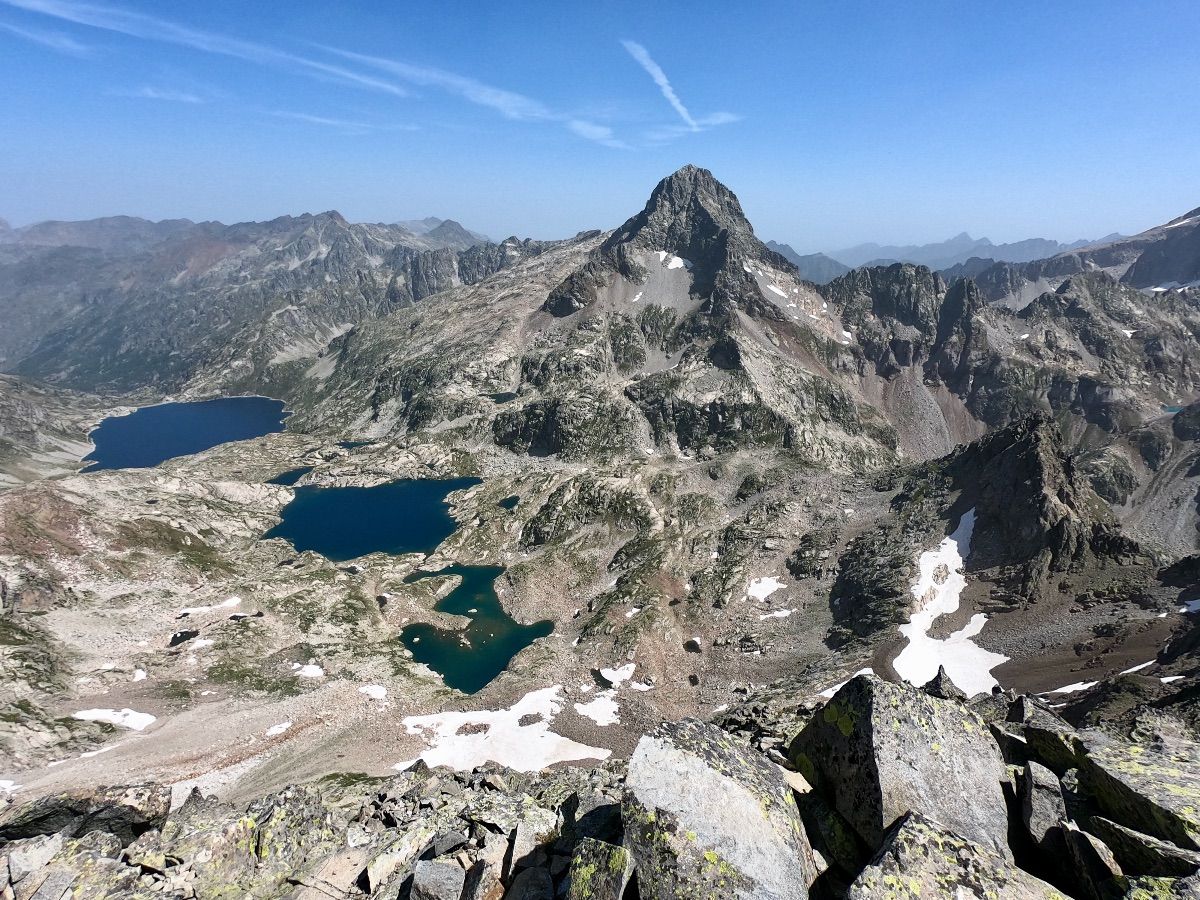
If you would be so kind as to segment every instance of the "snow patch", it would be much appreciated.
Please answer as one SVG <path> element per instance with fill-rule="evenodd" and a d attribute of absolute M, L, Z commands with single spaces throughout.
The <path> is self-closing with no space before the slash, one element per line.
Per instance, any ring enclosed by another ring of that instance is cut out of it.
<path fill-rule="evenodd" d="M 629 663 L 624 666 L 617 668 L 600 668 L 600 675 L 615 688 L 619 687 L 621 683 L 630 679 L 636 668 L 636 663 Z"/>
<path fill-rule="evenodd" d="M 299 677 L 308 678 L 319 678 L 324 677 L 324 671 L 320 666 L 313 664 L 307 664 L 303 666 L 297 663 L 292 663 L 292 671 Z"/>
<path fill-rule="evenodd" d="M 155 716 L 125 708 L 118 710 L 97 708 L 84 710 L 72 714 L 72 718 L 83 721 L 92 721 L 110 724 L 120 727 L 138 731 L 142 731 L 156 720 Z"/>
<path fill-rule="evenodd" d="M 1097 685 L 1098 681 L 1090 682 L 1077 682 L 1055 689 L 1043 692 L 1047 694 L 1068 694 L 1078 692 L 1085 691 Z"/>
<path fill-rule="evenodd" d="M 850 678 L 831 687 L 819 692 L 819 696 L 827 699 L 831 698 L 852 679 L 861 675 L 874 675 L 873 668 L 868 667 L 859 670 L 853 674 Z"/>
<path fill-rule="evenodd" d="M 147 679 L 147 674 L 144 669 L 137 668 L 139 669 L 135 669 L 132 675 L 132 682 L 138 682 Z"/>
<path fill-rule="evenodd" d="M 942 541 L 937 549 L 922 553 L 918 560 L 919 575 L 911 590 L 917 605 L 908 623 L 898 628 L 908 643 L 891 665 L 897 674 L 910 684 L 921 686 L 936 677 L 939 667 L 944 667 L 952 682 L 969 696 L 989 692 L 997 683 L 990 670 L 1008 660 L 1006 656 L 985 650 L 970 640 L 981 632 L 988 618 L 983 613 L 975 614 L 964 627 L 943 640 L 930 637 L 929 632 L 937 618 L 957 612 L 966 580 L 963 570 L 965 558 L 969 555 L 976 513 L 972 509 L 963 514 L 953 533 Z"/>
<path fill-rule="evenodd" d="M 507 709 L 440 713 L 431 715 L 406 717 L 401 721 L 409 735 L 423 735 L 430 744 L 418 758 L 431 767 L 444 765 L 460 771 L 468 771 L 489 761 L 523 772 L 537 771 L 556 763 L 588 759 L 606 760 L 611 754 L 611 750 L 583 745 L 551 731 L 550 726 L 562 708 L 561 686 L 556 685 L 530 692 Z M 536 717 L 536 721 L 521 726 L 520 720 L 525 717 Z M 409 763 L 398 763 L 394 768 L 401 770 Z"/>
<path fill-rule="evenodd" d="M 1172 683 L 1172 682 L 1183 679 L 1186 676 L 1178 675 L 1171 676 L 1164 676 L 1160 678 L 1161 683 L 1166 684 Z"/>
<path fill-rule="evenodd" d="M 760 601 L 767 599 L 770 595 L 781 589 L 785 588 L 786 584 L 774 576 L 768 576 L 761 578 L 752 580 L 749 585 L 748 590 L 748 595 Z"/>
<path fill-rule="evenodd" d="M 233 596 L 216 605 L 207 605 L 185 608 L 180 610 L 180 615 L 207 613 L 216 610 L 229 608 L 238 606 L 242 603 L 241 597 Z"/>
<path fill-rule="evenodd" d="M 1167 225 L 1166 228 L 1176 228 L 1198 222 L 1200 222 L 1200 216 L 1196 216 L 1188 218 Z"/>
<path fill-rule="evenodd" d="M 610 689 L 598 693 L 594 699 L 585 704 L 575 703 L 574 708 L 577 713 L 590 719 L 602 727 L 620 723 L 619 714 L 619 706 L 616 699 L 619 687 L 631 679 L 637 665 L 632 662 L 618 668 L 603 668 L 599 670 L 601 677 L 611 685 Z"/>
<path fill-rule="evenodd" d="M 288 730 L 292 725 L 292 721 L 284 721 L 268 728 L 265 732 L 266 736 L 276 736 L 282 734 Z"/>
<path fill-rule="evenodd" d="M 787 298 L 786 292 L 773 284 L 767 285 L 767 289 L 772 292 L 781 297 Z"/>
<path fill-rule="evenodd" d="M 619 706 L 616 700 L 616 690 L 600 692 L 594 699 L 585 704 L 575 703 L 574 708 L 577 713 L 590 719 L 598 725 L 603 727 L 614 724 L 619 724 Z"/>
<path fill-rule="evenodd" d="M 387 694 L 386 687 L 379 685 L 372 684 L 359 687 L 358 692 L 372 699 L 381 701 L 385 699 Z"/>
<path fill-rule="evenodd" d="M 760 622 L 769 619 L 779 619 L 786 618 L 796 611 L 793 609 L 783 609 L 764 614 L 758 616 Z"/>
<path fill-rule="evenodd" d="M 1135 673 L 1150 666 L 1155 664 L 1156 660 L 1149 660 L 1151 661 L 1136 665 L 1119 673 L 1122 675 Z"/>

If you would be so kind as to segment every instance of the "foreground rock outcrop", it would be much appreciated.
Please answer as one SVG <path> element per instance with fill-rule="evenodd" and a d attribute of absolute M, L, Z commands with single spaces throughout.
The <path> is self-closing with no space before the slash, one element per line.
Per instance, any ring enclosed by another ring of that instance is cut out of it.
<path fill-rule="evenodd" d="M 644 900 L 669 900 L 673 898 L 769 897 L 784 900 L 804 900 L 816 874 L 808 841 L 791 791 L 778 768 L 714 726 L 689 720 L 663 726 L 642 738 L 629 764 L 623 810 L 627 842 L 635 863 Z"/>
<path fill-rule="evenodd" d="M 862 674 L 843 686 L 793 742 L 790 759 L 820 793 L 824 793 L 869 846 L 878 847 L 895 821 L 909 811 L 921 811 L 999 856 L 1008 857 L 1006 811 L 1001 786 L 1006 774 L 1000 752 L 981 718 L 961 705 Z"/>
<path fill-rule="evenodd" d="M 812 779 L 776 762 L 731 730 L 693 720 L 658 726 L 642 738 L 629 763 L 521 774 L 488 765 L 466 774 L 417 764 L 392 777 L 336 776 L 278 791 L 240 807 L 194 793 L 168 813 L 169 791 L 149 784 L 32 799 L 0 813 L 0 897 L 27 900 L 74 898 L 411 898 L 415 900 L 692 900 L 696 898 L 906 900 L 919 897 L 1108 900 L 1156 900 L 1200 897 L 1200 850 L 1196 845 L 1194 781 L 1200 776 L 1200 743 L 1166 719 L 1150 717 L 1126 735 L 1077 730 L 1035 699 L 997 694 L 965 702 L 859 675 L 798 722 L 791 755 Z"/>

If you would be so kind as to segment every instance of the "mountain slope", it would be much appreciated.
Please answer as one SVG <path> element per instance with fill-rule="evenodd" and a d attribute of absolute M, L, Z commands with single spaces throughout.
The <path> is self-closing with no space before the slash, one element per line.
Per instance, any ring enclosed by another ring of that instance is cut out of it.
<path fill-rule="evenodd" d="M 274 302 L 292 292 L 319 292 L 362 276 L 364 290 L 387 292 L 394 302 L 408 302 L 452 280 L 456 254 L 480 242 L 454 222 L 443 222 L 422 237 L 398 226 L 351 225 L 335 212 L 228 226 L 179 220 L 154 223 L 125 216 L 81 222 L 50 222 L 9 231 L 0 242 L 0 310 L 9 326 L 0 335 L 0 368 L 67 381 L 77 388 L 130 390 L 154 383 L 172 383 L 188 376 L 193 361 L 181 360 L 170 340 L 183 337 L 184 348 L 203 340 L 208 329 L 235 327 L 252 322 L 288 304 Z M 318 325 L 333 331 L 345 320 L 330 316 Z M 336 316 L 362 315 L 343 302 Z M 62 365 L 67 358 L 87 360 L 84 365 Z"/>
<path fill-rule="evenodd" d="M 822 359 L 841 330 L 812 287 L 799 280 L 790 264 L 758 242 L 734 195 L 704 170 L 688 167 L 659 183 L 644 210 L 608 236 L 585 235 L 470 288 L 443 293 L 416 307 L 365 325 L 331 346 L 329 379 L 303 388 L 298 405 L 315 407 L 314 422 L 353 423 L 366 434 L 382 436 L 453 420 L 522 453 L 613 456 L 660 452 L 711 452 L 723 448 L 757 445 L 783 446 L 823 464 L 859 467 L 889 458 L 894 449 L 889 427 L 835 382 Z"/>

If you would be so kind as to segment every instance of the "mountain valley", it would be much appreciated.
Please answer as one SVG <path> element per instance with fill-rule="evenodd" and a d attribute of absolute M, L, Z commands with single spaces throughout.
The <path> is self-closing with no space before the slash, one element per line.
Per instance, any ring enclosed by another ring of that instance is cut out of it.
<path fill-rule="evenodd" d="M 688 165 L 659 182 L 644 207 L 616 229 L 552 241 L 488 241 L 449 220 L 354 226 L 335 212 L 240 225 L 112 219 L 0 231 L 0 413 L 0 789 L 21 802 L 0 813 L 0 836 L 29 853 L 59 841 L 37 869 L 43 881 L 68 871 L 85 896 L 220 896 L 673 897 L 948 897 L 951 876 L 1003 897 L 1199 897 L 1200 823 L 1189 804 L 1200 776 L 1200 320 L 1200 216 L 1193 212 L 1141 235 L 1010 261 L 972 258 L 936 268 L 901 262 L 842 270 L 759 239 L 734 193 L 705 169 Z M 273 535 L 298 493 L 435 481 L 446 481 L 447 532 L 431 549 L 324 555 Z M 278 398 L 290 413 L 281 431 L 134 468 L 79 472 L 99 421 L 151 404 L 248 395 Z M 472 614 L 436 608 L 479 572 L 494 573 L 494 601 L 516 627 L 546 623 L 479 689 L 415 658 L 413 635 L 470 655 Z M 954 761 L 897 774 L 895 760 L 932 741 Z M 77 798 L 119 813 L 117 825 L 94 826 Z M 1043 801 L 1064 807 L 1040 832 L 1027 809 Z M 97 785 L 161 785 L 115 800 Z M 731 834 L 710 824 L 725 803 Z M 693 778 L 695 797 L 663 780 Z M 1114 750 L 1148 760 L 1152 778 Z M 37 896 L 22 877 L 12 896 Z"/>

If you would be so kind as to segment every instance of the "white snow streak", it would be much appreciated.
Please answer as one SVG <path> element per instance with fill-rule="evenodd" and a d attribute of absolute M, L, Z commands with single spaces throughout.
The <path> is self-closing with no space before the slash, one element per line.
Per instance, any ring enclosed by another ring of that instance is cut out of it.
<path fill-rule="evenodd" d="M 469 770 L 490 760 L 522 772 L 537 771 L 555 763 L 587 759 L 607 759 L 611 754 L 611 750 L 583 745 L 550 731 L 550 726 L 562 707 L 561 686 L 555 685 L 529 693 L 507 709 L 492 711 L 445 712 L 431 715 L 405 717 L 402 722 L 408 734 L 425 736 L 430 746 L 418 757 L 431 767 L 445 765 L 460 771 Z M 539 716 L 538 721 L 522 726 L 519 721 L 526 716 Z M 464 728 L 484 726 L 480 731 L 460 733 Z M 402 770 L 408 764 L 400 763 L 395 767 Z"/>
<path fill-rule="evenodd" d="M 1100 682 L 1093 681 L 1091 682 L 1077 682 L 1059 688 L 1044 692 L 1047 694 L 1066 694 L 1085 691 L 1097 685 Z"/>
<path fill-rule="evenodd" d="M 852 679 L 861 675 L 874 675 L 873 669 L 868 667 L 855 672 L 850 678 L 831 687 L 819 692 L 819 696 L 827 699 L 831 698 Z"/>
<path fill-rule="evenodd" d="M 761 578 L 752 580 L 749 585 L 748 590 L 748 595 L 760 601 L 766 600 L 769 596 L 777 591 L 786 587 L 785 583 L 775 576 L 768 576 Z"/>
<path fill-rule="evenodd" d="M 917 605 L 908 623 L 898 628 L 909 642 L 892 664 L 897 674 L 910 683 L 920 687 L 936 676 L 940 665 L 944 667 L 952 682 L 969 696 L 990 691 L 998 682 L 989 672 L 1009 658 L 986 650 L 970 640 L 981 632 L 987 620 L 984 614 L 975 614 L 966 626 L 942 640 L 930 637 L 929 632 L 937 618 L 957 612 L 966 580 L 963 571 L 965 557 L 969 555 L 976 513 L 973 508 L 963 514 L 954 532 L 943 540 L 937 549 L 922 553 L 918 561 L 919 577 L 911 589 Z"/>
<path fill-rule="evenodd" d="M 80 711 L 72 714 L 73 718 L 83 721 L 92 721 L 105 723 L 137 731 L 142 731 L 156 720 L 156 716 L 146 713 L 142 713 L 126 708 L 119 710 L 97 708 Z"/>

